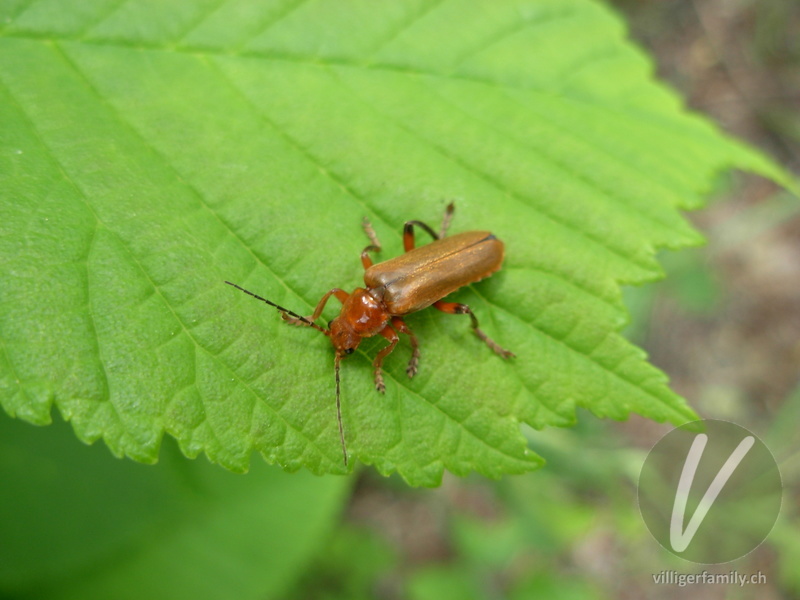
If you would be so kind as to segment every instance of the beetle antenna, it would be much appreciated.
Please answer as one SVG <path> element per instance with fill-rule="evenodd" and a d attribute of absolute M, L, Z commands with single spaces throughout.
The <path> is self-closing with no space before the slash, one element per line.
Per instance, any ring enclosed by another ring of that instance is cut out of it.
<path fill-rule="evenodd" d="M 337 352 L 335 355 L 335 370 L 336 392 L 336 399 L 337 417 L 344 462 L 345 467 L 348 463 L 347 451 L 344 434 L 341 414 L 340 393 L 340 361 L 341 355 Z"/>
<path fill-rule="evenodd" d="M 304 317 L 271 301 L 264 298 L 229 281 L 223 282 L 232 286 L 249 295 L 274 307 L 280 311 L 289 315 L 301 321 L 328 336 L 330 332 Z"/>

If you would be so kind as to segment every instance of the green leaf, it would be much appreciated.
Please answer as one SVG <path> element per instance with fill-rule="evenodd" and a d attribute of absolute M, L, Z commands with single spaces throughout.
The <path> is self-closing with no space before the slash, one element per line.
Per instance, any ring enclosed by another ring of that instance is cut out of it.
<path fill-rule="evenodd" d="M 661 275 L 654 251 L 699 243 L 700 237 L 677 211 L 700 206 L 715 172 L 736 166 L 794 185 L 776 166 L 682 109 L 676 96 L 653 82 L 649 62 L 628 42 L 618 18 L 601 5 L 585 0 L 390 2 L 155 0 L 23 0 L 0 5 L 0 187 L 0 401 L 7 413 L 34 423 L 47 424 L 54 404 L 84 442 L 102 438 L 114 453 L 153 463 L 164 433 L 175 437 L 186 456 L 205 455 L 232 470 L 246 470 L 253 450 L 288 470 L 343 474 L 334 404 L 333 355 L 329 342 L 315 331 L 286 327 L 276 312 L 222 283 L 227 279 L 305 315 L 327 289 L 360 285 L 361 217 L 370 218 L 389 258 L 401 252 L 401 226 L 408 218 L 436 222 L 447 201 L 457 204 L 452 230 L 489 229 L 506 242 L 506 267 L 493 277 L 453 295 L 472 306 L 486 332 L 518 355 L 510 362 L 495 356 L 470 333 L 468 319 L 426 311 L 407 318 L 423 344 L 420 371 L 412 381 L 404 373 L 409 351 L 406 341 L 386 360 L 387 394 L 374 392 L 370 362 L 382 342 L 373 339 L 343 364 L 343 417 L 350 456 L 419 485 L 437 485 L 445 468 L 459 475 L 474 471 L 493 477 L 535 469 L 542 460 L 529 451 L 519 426 L 570 426 L 580 405 L 601 417 L 624 419 L 633 411 L 658 421 L 682 422 L 695 416 L 639 351 L 617 333 L 627 320 L 618 285 L 649 281 Z"/>
<path fill-rule="evenodd" d="M 4 516 L 0 523 L 0 593 L 4 597 L 54 599 L 228 598 L 253 599 L 282 598 L 331 527 L 349 490 L 349 481 L 342 478 L 319 479 L 307 473 L 291 475 L 258 463 L 246 477 L 229 473 L 202 460 L 186 461 L 172 442 L 164 445 L 161 464 L 154 468 L 115 459 L 100 447 L 88 448 L 76 443 L 73 433 L 61 421 L 44 430 L 35 430 L 0 413 L 0 508 Z"/>

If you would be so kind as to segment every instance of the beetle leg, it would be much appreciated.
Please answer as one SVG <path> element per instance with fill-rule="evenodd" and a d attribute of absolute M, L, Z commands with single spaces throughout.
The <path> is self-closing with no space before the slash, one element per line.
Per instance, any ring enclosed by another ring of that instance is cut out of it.
<path fill-rule="evenodd" d="M 451 221 L 454 211 L 454 203 L 450 202 L 446 208 L 443 218 L 439 236 L 440 239 L 445 237 Z"/>
<path fill-rule="evenodd" d="M 403 320 L 398 317 L 393 317 L 391 321 L 394 328 L 399 332 L 408 335 L 410 340 L 412 351 L 412 355 L 407 367 L 406 372 L 411 379 L 417 372 L 420 354 L 418 340 L 416 336 Z"/>
<path fill-rule="evenodd" d="M 412 220 L 413 221 L 408 221 L 404 224 L 403 239 L 405 253 L 415 248 L 415 238 L 413 228 L 416 226 L 420 227 L 426 231 L 434 240 L 438 239 L 437 234 L 426 224 L 420 221 Z"/>
<path fill-rule="evenodd" d="M 373 265 L 373 261 L 369 255 L 369 252 L 378 252 L 382 249 L 378 246 L 374 245 L 370 245 L 363 250 L 361 254 L 361 258 L 362 264 L 365 270 L 369 269 Z"/>
<path fill-rule="evenodd" d="M 511 352 L 506 350 L 500 346 L 490 338 L 479 328 L 477 319 L 471 310 L 468 305 L 451 302 L 445 302 L 441 300 L 434 303 L 433 306 L 439 310 L 449 314 L 469 314 L 471 319 L 471 323 L 473 330 L 478 337 L 486 343 L 488 347 L 503 358 L 510 358 L 516 356 Z"/>
<path fill-rule="evenodd" d="M 370 242 L 370 244 L 376 248 L 376 251 L 380 251 L 381 245 L 378 239 L 375 231 L 367 217 L 363 217 L 362 226 Z"/>
<path fill-rule="evenodd" d="M 362 225 L 367 236 L 371 244 L 364 249 L 361 254 L 361 258 L 362 264 L 365 270 L 372 266 L 373 263 L 371 257 L 369 256 L 369 252 L 381 252 L 381 246 L 376 234 L 370 222 L 367 217 L 363 218 Z"/>
<path fill-rule="evenodd" d="M 451 221 L 454 210 L 454 204 L 452 201 L 446 208 L 439 235 L 438 235 L 425 223 L 417 220 L 407 221 L 404 225 L 403 239 L 405 253 L 415 248 L 415 238 L 413 228 L 415 226 L 421 227 L 432 237 L 434 241 L 445 237 L 448 228 Z"/>
<path fill-rule="evenodd" d="M 334 295 L 340 302 L 344 303 L 350 295 L 346 292 L 338 288 L 333 288 L 323 296 L 317 305 L 313 314 L 309 317 L 305 317 L 306 321 L 313 323 L 315 321 L 319 318 L 327 302 L 331 295 Z M 304 326 L 308 326 L 308 323 L 298 318 L 292 317 L 283 312 L 281 315 L 286 322 L 295 325 Z"/>
<path fill-rule="evenodd" d="M 385 386 L 382 374 L 382 364 L 385 357 L 392 352 L 398 342 L 399 338 L 396 331 L 388 324 L 384 329 L 380 331 L 380 335 L 390 341 L 389 345 L 380 350 L 373 362 L 375 385 L 377 390 L 381 393 L 385 393 Z"/>

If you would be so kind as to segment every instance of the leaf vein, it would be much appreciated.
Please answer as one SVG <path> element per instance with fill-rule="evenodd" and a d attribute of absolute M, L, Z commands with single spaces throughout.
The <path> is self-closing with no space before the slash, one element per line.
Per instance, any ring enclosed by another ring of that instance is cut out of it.
<path fill-rule="evenodd" d="M 488 36 L 472 47 L 459 54 L 453 62 L 453 66 L 451 72 L 455 73 L 464 62 L 471 57 L 481 53 L 509 36 L 520 32 L 532 26 L 535 28 L 575 16 L 578 12 L 570 8 L 559 7 L 559 10 L 548 13 L 536 15 L 540 18 L 530 19 L 521 18 L 514 21 L 506 27 L 502 27 Z"/>
<path fill-rule="evenodd" d="M 173 43 L 173 46 L 180 46 L 187 36 L 206 21 L 209 17 L 226 5 L 231 0 L 217 0 L 217 3 L 213 6 L 209 7 L 205 12 L 201 13 L 189 24 Z"/>
<path fill-rule="evenodd" d="M 392 227 L 385 217 L 374 210 L 369 206 L 363 196 L 359 194 L 341 177 L 333 171 L 321 160 L 314 156 L 308 148 L 291 135 L 273 119 L 267 115 L 262 107 L 255 105 L 216 63 L 210 61 L 206 64 L 211 65 L 226 84 L 257 114 L 261 117 L 262 121 L 266 124 L 315 166 L 318 168 L 319 172 L 329 179 L 341 189 L 365 211 L 380 218 L 387 226 Z M 308 305 L 313 306 L 313 302 Z"/>
<path fill-rule="evenodd" d="M 238 45 L 237 50 L 240 52 L 254 40 L 262 36 L 280 21 L 286 18 L 297 10 L 303 5 L 307 3 L 310 0 L 297 0 L 293 3 L 287 4 L 284 9 L 271 16 L 263 23 L 259 25 L 258 31 L 247 38 Z"/>
<path fill-rule="evenodd" d="M 89 19 L 87 23 L 75 35 L 80 41 L 85 41 L 89 31 L 105 22 L 107 20 L 114 14 L 122 8 L 129 0 L 117 0 L 117 2 L 113 3 L 93 19 Z"/>
<path fill-rule="evenodd" d="M 95 221 L 93 224 L 91 237 L 87 245 L 86 254 L 83 262 L 85 267 L 87 318 L 98 361 L 99 373 L 103 387 L 103 395 L 105 400 L 110 401 L 111 399 L 110 389 L 107 371 L 102 356 L 103 355 L 95 321 L 91 297 L 91 285 L 90 280 L 91 276 L 90 259 L 92 251 L 97 235 L 98 225 L 98 221 L 95 214 Z"/>
<path fill-rule="evenodd" d="M 358 94 L 331 69 L 333 75 L 354 97 L 359 98 L 364 105 L 369 107 L 378 115 L 393 123 L 400 129 L 435 151 L 445 159 L 460 167 L 465 171 L 476 176 L 524 206 L 528 207 L 578 236 L 584 238 L 603 249 L 613 254 L 625 262 L 646 270 L 651 270 L 652 266 L 648 263 L 633 258 L 621 250 L 611 245 L 605 240 L 596 235 L 581 229 L 576 225 L 548 210 L 539 204 L 531 204 L 527 199 L 517 192 L 506 188 L 501 182 L 487 172 L 475 166 L 469 164 L 453 152 L 448 150 L 446 146 L 423 136 L 409 126 L 390 115 L 376 108 L 373 102 L 368 101 Z"/>
<path fill-rule="evenodd" d="M 681 233 L 673 223 L 651 216 L 648 212 L 643 212 L 625 196 L 618 194 L 614 194 L 604 189 L 594 180 L 586 176 L 583 172 L 573 169 L 548 151 L 546 146 L 541 146 L 530 142 L 522 141 L 512 136 L 506 131 L 493 125 L 487 121 L 455 104 L 446 99 L 430 85 L 426 85 L 431 94 L 444 104 L 452 109 L 461 113 L 470 119 L 481 124 L 504 139 L 528 149 L 536 154 L 538 158 L 553 165 L 566 172 L 605 198 L 613 198 L 619 201 L 646 221 L 659 226 L 677 234 Z M 528 114 L 541 118 L 519 102 L 514 100 L 517 105 L 527 109 Z M 548 126 L 553 126 L 551 122 L 547 120 Z"/>
<path fill-rule="evenodd" d="M 405 21 L 385 38 L 378 43 L 375 47 L 366 53 L 368 57 L 366 61 L 368 65 L 374 56 L 405 32 L 415 25 L 424 18 L 444 4 L 447 0 L 433 0 L 425 3 L 420 11 L 414 13 L 410 19 Z"/>

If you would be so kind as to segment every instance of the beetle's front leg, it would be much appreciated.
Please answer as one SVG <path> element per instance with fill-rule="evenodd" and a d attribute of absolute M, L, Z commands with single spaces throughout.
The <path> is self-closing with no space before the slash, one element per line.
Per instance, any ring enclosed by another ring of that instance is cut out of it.
<path fill-rule="evenodd" d="M 315 309 L 314 313 L 310 316 L 304 318 L 309 322 L 313 323 L 319 318 L 327 302 L 331 295 L 334 295 L 340 302 L 344 303 L 350 295 L 346 292 L 338 288 L 333 288 L 322 297 Z M 308 326 L 308 323 L 298 318 L 291 317 L 285 313 L 281 313 L 283 320 L 292 325 L 304 326 Z"/>
<path fill-rule="evenodd" d="M 375 385 L 377 390 L 381 393 L 385 393 L 385 386 L 382 374 L 382 364 L 384 359 L 395 347 L 398 342 L 399 337 L 391 325 L 387 325 L 384 329 L 380 331 L 380 335 L 390 341 L 389 345 L 380 350 L 373 362 Z"/>

